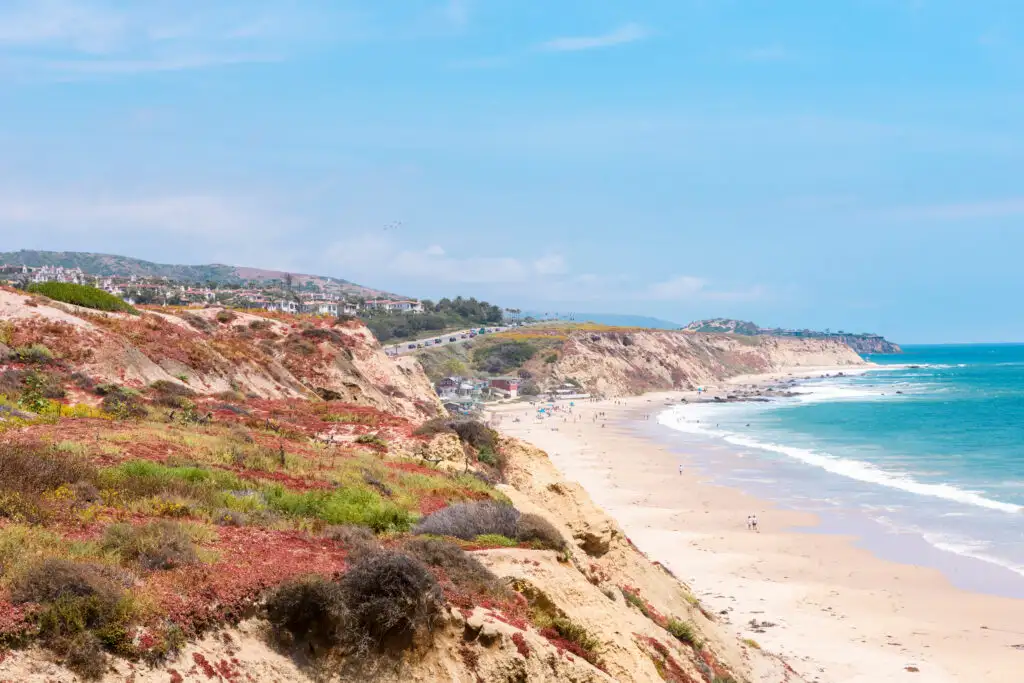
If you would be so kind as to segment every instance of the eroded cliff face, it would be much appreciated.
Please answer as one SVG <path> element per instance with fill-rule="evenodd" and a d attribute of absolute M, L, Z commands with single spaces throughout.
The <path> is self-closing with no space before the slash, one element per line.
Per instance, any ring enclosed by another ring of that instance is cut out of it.
<path fill-rule="evenodd" d="M 411 359 L 392 360 L 385 355 L 374 337 L 363 324 L 308 317 L 256 315 L 214 307 L 194 310 L 169 308 L 145 310 L 141 316 L 95 312 L 0 288 L 0 316 L 9 348 L 42 344 L 98 383 L 114 383 L 139 388 L 160 380 L 181 384 L 202 396 L 234 391 L 256 398 L 324 398 L 371 407 L 412 419 L 426 419 L 441 410 L 436 395 L 418 363 Z"/>
<path fill-rule="evenodd" d="M 903 352 L 900 346 L 880 336 L 854 335 L 833 335 L 831 338 L 842 342 L 849 346 L 857 353 L 866 355 L 875 354 L 898 354 Z"/>
<path fill-rule="evenodd" d="M 688 389 L 740 375 L 775 372 L 794 367 L 826 367 L 863 365 L 865 361 L 847 345 L 835 340 L 758 336 L 754 337 L 686 332 L 645 330 L 625 332 L 577 333 L 565 341 L 559 359 L 546 370 L 556 381 L 575 380 L 589 391 L 607 396 L 629 395 L 658 390 Z"/>
<path fill-rule="evenodd" d="M 495 605 L 482 604 L 467 608 L 448 606 L 425 644 L 407 653 L 399 667 L 378 670 L 375 675 L 354 679 L 313 667 L 274 646 L 268 623 L 259 616 L 211 631 L 157 666 L 115 658 L 102 683 L 132 680 L 141 683 L 198 683 L 209 680 L 273 680 L 285 682 L 372 680 L 389 683 L 452 681 L 467 683 L 602 683 L 609 682 L 680 683 L 803 683 L 803 679 L 780 658 L 736 639 L 693 595 L 688 586 L 637 550 L 612 518 L 595 505 L 580 485 L 565 479 L 543 451 L 517 439 L 501 439 L 500 449 L 507 461 L 506 484 L 500 488 L 519 510 L 546 517 L 569 542 L 564 552 L 523 547 L 494 548 L 471 553 L 503 581 L 586 632 L 595 644 L 594 656 L 585 658 L 549 629 L 511 617 Z M 78 680 L 73 673 L 40 648 L 5 652 L 0 661 L 0 679 L 36 682 Z"/>

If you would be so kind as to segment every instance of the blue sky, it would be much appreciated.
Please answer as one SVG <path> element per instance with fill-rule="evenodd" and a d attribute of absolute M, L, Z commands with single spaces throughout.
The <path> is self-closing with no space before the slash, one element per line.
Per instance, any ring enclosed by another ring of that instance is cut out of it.
<path fill-rule="evenodd" d="M 463 294 L 530 309 L 650 314 L 678 321 L 720 315 L 779 325 L 878 331 L 903 342 L 1024 340 L 1018 298 L 1024 290 L 1024 116 L 1024 5 L 1011 1 L 873 0 L 649 0 L 643 3 L 603 0 L 218 1 L 0 0 L 0 247 L 110 251 L 163 262 L 219 262 L 322 273 L 421 297 Z"/>

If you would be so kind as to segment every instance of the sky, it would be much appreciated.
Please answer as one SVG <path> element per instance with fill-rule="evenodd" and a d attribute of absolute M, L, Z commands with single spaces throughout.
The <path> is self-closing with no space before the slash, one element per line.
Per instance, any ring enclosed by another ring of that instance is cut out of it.
<path fill-rule="evenodd" d="M 474 296 L 506 306 L 540 311 L 632 313 L 685 321 L 720 316 L 753 320 L 761 325 L 875 331 L 901 342 L 1024 341 L 1019 299 L 1024 289 L 1024 2 L 950 0 L 548 0 L 352 0 L 0 0 L 0 250 L 27 248 L 117 253 L 165 263 L 226 263 L 331 275 L 415 297 Z"/>

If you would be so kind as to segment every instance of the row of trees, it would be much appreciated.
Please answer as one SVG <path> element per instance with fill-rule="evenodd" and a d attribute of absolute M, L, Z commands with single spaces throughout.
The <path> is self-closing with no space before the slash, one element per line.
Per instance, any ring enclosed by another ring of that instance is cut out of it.
<path fill-rule="evenodd" d="M 504 319 L 503 310 L 498 306 L 472 298 L 464 298 L 460 296 L 453 299 L 444 298 L 436 302 L 425 300 L 421 301 L 423 313 L 406 313 L 369 310 L 361 311 L 360 316 L 380 342 L 399 341 L 460 328 L 482 327 L 501 324 Z"/>

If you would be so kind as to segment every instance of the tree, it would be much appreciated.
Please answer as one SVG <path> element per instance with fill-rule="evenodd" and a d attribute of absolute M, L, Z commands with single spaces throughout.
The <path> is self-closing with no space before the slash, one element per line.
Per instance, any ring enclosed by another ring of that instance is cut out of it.
<path fill-rule="evenodd" d="M 444 372 L 446 376 L 464 376 L 468 374 L 468 368 L 463 362 L 456 358 L 449 358 L 443 365 Z"/>

